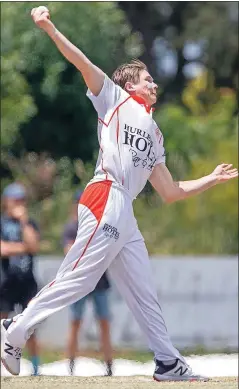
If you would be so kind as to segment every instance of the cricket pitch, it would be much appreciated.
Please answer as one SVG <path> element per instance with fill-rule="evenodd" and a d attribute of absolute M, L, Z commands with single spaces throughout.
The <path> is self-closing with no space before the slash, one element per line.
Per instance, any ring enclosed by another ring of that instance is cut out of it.
<path fill-rule="evenodd" d="M 81 377 L 41 376 L 39 377 L 2 377 L 1 380 L 2 389 L 70 389 L 74 388 L 81 389 L 157 389 L 197 389 L 201 388 L 208 389 L 238 389 L 238 379 L 235 377 L 222 377 L 214 378 L 207 382 L 155 382 L 152 378 L 144 376 L 116 377 Z"/>

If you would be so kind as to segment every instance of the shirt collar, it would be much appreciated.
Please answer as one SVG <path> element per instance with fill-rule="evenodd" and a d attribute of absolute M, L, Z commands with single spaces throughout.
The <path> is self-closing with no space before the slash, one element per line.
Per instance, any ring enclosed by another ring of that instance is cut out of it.
<path fill-rule="evenodd" d="M 155 110 L 155 108 L 151 108 L 151 106 L 146 103 L 144 99 L 141 96 L 133 95 L 131 97 L 142 106 L 144 106 L 146 110 L 147 113 L 152 114 Z"/>

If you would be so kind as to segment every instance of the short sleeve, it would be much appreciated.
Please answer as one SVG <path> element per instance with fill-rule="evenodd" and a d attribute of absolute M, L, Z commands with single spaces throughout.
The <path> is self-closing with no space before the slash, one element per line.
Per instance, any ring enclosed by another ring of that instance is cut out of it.
<path fill-rule="evenodd" d="M 95 96 L 88 88 L 87 92 L 87 96 L 91 101 L 99 116 L 99 117 L 103 118 L 106 115 L 107 111 L 115 106 L 117 102 L 120 98 L 123 91 L 121 87 L 117 85 L 106 75 L 105 76 L 104 83 L 102 88 L 98 96 Z"/>
<path fill-rule="evenodd" d="M 157 157 L 156 164 L 164 163 L 165 165 L 166 159 L 166 154 L 164 146 L 164 139 L 162 133 L 159 131 L 157 138 L 158 138 L 157 151 Z"/>

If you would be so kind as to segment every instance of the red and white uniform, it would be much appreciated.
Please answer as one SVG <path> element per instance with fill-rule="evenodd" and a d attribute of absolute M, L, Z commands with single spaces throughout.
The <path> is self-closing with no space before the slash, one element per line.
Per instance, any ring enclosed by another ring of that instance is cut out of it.
<path fill-rule="evenodd" d="M 103 88 L 97 97 L 93 96 L 88 90 L 87 94 L 98 113 L 98 134 L 100 146 L 100 150 L 94 177 L 85 190 L 81 198 L 78 211 L 79 225 L 76 240 L 72 247 L 66 256 L 54 280 L 40 291 L 21 315 L 15 318 L 16 322 L 9 327 L 8 334 L 8 342 L 17 347 L 23 347 L 26 341 L 36 326 L 50 315 L 85 296 L 94 289 L 99 279 L 107 269 L 134 315 L 146 337 L 150 348 L 158 360 L 167 361 L 182 357 L 172 344 L 168 335 L 153 282 L 147 250 L 133 213 L 132 201 L 144 187 L 153 169 L 156 164 L 165 162 L 162 134 L 153 119 L 150 111 L 145 105 L 141 99 L 136 101 L 106 76 Z"/>
<path fill-rule="evenodd" d="M 142 98 L 130 96 L 129 94 L 106 77 L 103 88 L 96 98 L 89 90 L 87 93 L 93 104 L 98 114 L 98 136 L 100 147 L 99 155 L 93 181 L 100 180 L 112 180 L 125 188 L 133 199 L 141 192 L 152 172 L 154 166 L 159 163 L 165 162 L 163 143 L 163 136 L 154 120 L 153 121 L 151 110 L 147 109 Z"/>

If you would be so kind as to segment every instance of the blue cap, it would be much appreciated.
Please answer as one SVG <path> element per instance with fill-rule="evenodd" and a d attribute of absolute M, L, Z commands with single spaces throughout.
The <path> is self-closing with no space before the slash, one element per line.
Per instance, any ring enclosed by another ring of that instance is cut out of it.
<path fill-rule="evenodd" d="M 27 196 L 26 190 L 25 190 L 24 186 L 18 183 L 13 183 L 4 188 L 2 195 L 3 198 L 10 198 L 18 200 L 25 199 Z"/>
<path fill-rule="evenodd" d="M 81 190 L 77 190 L 74 195 L 74 201 L 77 202 L 79 201 L 83 193 L 83 191 Z"/>

